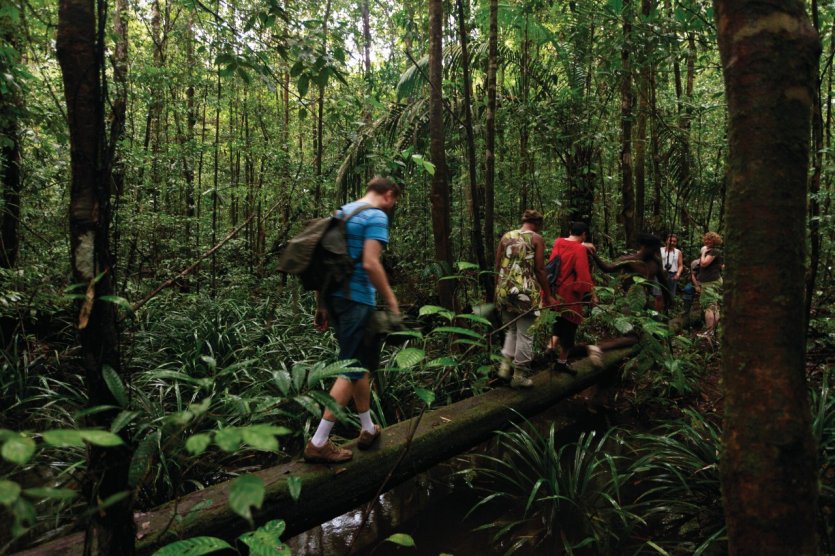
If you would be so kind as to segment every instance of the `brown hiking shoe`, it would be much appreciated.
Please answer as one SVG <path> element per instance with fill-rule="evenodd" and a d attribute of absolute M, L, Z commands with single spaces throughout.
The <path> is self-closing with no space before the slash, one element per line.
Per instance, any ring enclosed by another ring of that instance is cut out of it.
<path fill-rule="evenodd" d="M 375 424 L 374 426 L 375 430 L 374 434 L 366 430 L 362 430 L 358 438 L 357 447 L 362 450 L 367 450 L 380 438 L 381 434 L 381 430 L 380 426 Z"/>
<path fill-rule="evenodd" d="M 323 446 L 319 447 L 313 445 L 312 440 L 306 444 L 303 454 L 304 460 L 309 463 L 339 463 L 347 461 L 352 458 L 352 451 L 348 449 L 338 447 L 329 439 Z"/>

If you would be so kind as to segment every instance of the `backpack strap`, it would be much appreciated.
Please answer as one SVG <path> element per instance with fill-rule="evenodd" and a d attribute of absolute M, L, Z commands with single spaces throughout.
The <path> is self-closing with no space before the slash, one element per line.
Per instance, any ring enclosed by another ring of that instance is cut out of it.
<path fill-rule="evenodd" d="M 361 206 L 356 208 L 346 215 L 345 215 L 343 210 L 342 216 L 338 216 L 337 214 L 341 209 L 334 211 L 334 217 L 339 219 L 343 221 L 343 225 L 347 225 L 348 221 L 361 212 L 367 210 L 376 208 L 369 204 L 365 204 Z M 356 263 L 362 260 L 363 249 L 364 245 L 361 245 L 361 249 L 357 258 L 353 259 L 355 263 Z"/>

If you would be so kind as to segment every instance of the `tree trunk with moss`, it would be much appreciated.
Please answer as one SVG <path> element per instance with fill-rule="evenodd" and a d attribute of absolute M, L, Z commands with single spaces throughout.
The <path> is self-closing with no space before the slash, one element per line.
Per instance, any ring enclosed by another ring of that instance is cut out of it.
<path fill-rule="evenodd" d="M 721 0 L 716 2 L 717 29 L 729 109 L 730 178 L 726 202 L 726 272 L 722 357 L 725 397 L 722 470 L 722 486 L 730 554 L 816 554 L 816 456 L 804 372 L 804 253 L 811 107 L 814 100 L 814 78 L 821 46 L 800 1 L 772 3 Z"/>
<path fill-rule="evenodd" d="M 84 370 L 90 407 L 108 406 L 117 409 L 118 404 L 104 376 L 120 369 L 119 346 L 114 303 L 101 299 L 113 294 L 112 270 L 113 266 L 109 243 L 111 168 L 106 144 L 102 79 L 104 74 L 104 48 L 101 35 L 97 33 L 98 19 L 104 17 L 104 4 L 100 4 L 98 14 L 93 0 L 62 0 L 59 5 L 56 50 L 62 73 L 66 99 L 71 151 L 71 180 L 69 226 L 73 280 L 85 297 L 80 303 L 77 322 L 81 347 L 80 363 Z M 135 526 L 133 519 L 128 474 L 131 452 L 127 446 L 111 448 L 91 447 L 83 490 L 92 509 L 105 501 L 114 502 L 105 509 L 92 512 L 88 541 L 94 554 L 130 555 L 134 553 Z M 90 418 L 93 426 L 107 427 L 118 409 L 96 412 Z"/>

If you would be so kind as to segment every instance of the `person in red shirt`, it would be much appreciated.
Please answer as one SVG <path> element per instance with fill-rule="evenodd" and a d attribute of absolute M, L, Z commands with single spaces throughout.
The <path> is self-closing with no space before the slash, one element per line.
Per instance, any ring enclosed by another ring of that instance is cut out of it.
<path fill-rule="evenodd" d="M 593 250 L 593 245 L 586 244 L 589 234 L 588 226 L 581 222 L 575 222 L 571 225 L 569 238 L 556 238 L 548 261 L 559 255 L 561 262 L 559 275 L 556 281 L 555 296 L 559 302 L 553 309 L 559 314 L 553 326 L 553 335 L 552 344 L 558 343 L 559 353 L 557 364 L 559 370 L 573 372 L 567 362 L 569 351 L 575 346 L 576 332 L 583 319 L 584 308 L 590 298 L 592 305 L 597 303 L 589 261 L 589 250 Z M 591 345 L 587 347 L 589 357 L 594 365 L 602 364 L 602 353 L 599 347 Z"/>

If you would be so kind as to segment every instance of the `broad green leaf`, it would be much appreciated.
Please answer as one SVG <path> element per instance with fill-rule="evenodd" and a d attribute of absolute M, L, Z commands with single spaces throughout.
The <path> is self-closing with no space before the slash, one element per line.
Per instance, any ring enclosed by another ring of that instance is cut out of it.
<path fill-rule="evenodd" d="M 132 309 L 131 303 L 126 299 L 122 297 L 115 295 L 106 295 L 104 296 L 100 296 L 98 299 L 102 301 L 113 303 L 128 309 Z"/>
<path fill-rule="evenodd" d="M 186 441 L 186 449 L 193 455 L 200 455 L 207 449 L 211 442 L 211 435 L 206 433 L 201 433 L 190 436 Z"/>
<path fill-rule="evenodd" d="M 322 411 L 315 401 L 309 396 L 304 395 L 300 395 L 293 398 L 293 400 L 299 404 L 312 415 L 315 417 L 320 418 L 322 414 Z"/>
<path fill-rule="evenodd" d="M 111 424 L 110 431 L 115 434 L 117 433 L 130 423 L 133 419 L 139 415 L 139 412 L 133 411 L 121 411 L 114 419 Z"/>
<path fill-rule="evenodd" d="M 2 479 L 4 480 L 0 480 L 0 504 L 8 507 L 17 500 L 21 492 L 21 488 L 18 483 L 8 480 Z"/>
<path fill-rule="evenodd" d="M 29 498 L 46 498 L 51 499 L 66 500 L 74 498 L 79 494 L 77 491 L 70 489 L 40 487 L 36 488 L 28 488 L 23 491 Z"/>
<path fill-rule="evenodd" d="M 437 327 L 432 330 L 433 333 L 439 333 L 456 334 L 469 336 L 478 339 L 483 339 L 483 334 L 469 329 L 455 326 L 443 326 L 441 327 Z"/>
<path fill-rule="evenodd" d="M 0 453 L 5 460 L 20 465 L 27 463 L 34 453 L 36 448 L 36 444 L 31 438 L 21 435 L 16 435 L 8 438 L 3 445 Z"/>
<path fill-rule="evenodd" d="M 102 370 L 102 376 L 108 388 L 119 406 L 123 408 L 128 406 L 128 398 L 126 394 L 125 388 L 117 372 L 110 365 L 103 365 Z"/>
<path fill-rule="evenodd" d="M 419 312 L 419 316 L 425 316 L 438 314 L 450 320 L 454 317 L 454 313 L 451 311 L 443 307 L 431 305 L 425 305 L 420 308 Z"/>
<path fill-rule="evenodd" d="M 430 408 L 435 401 L 435 393 L 425 388 L 415 388 L 415 395 L 419 398 Z"/>
<path fill-rule="evenodd" d="M 396 533 L 385 539 L 387 542 L 391 542 L 398 545 L 406 547 L 416 547 L 415 543 L 413 539 L 410 535 L 403 533 Z"/>
<path fill-rule="evenodd" d="M 395 358 L 398 367 L 403 368 L 407 368 L 412 367 L 420 363 L 425 357 L 425 351 L 418 348 L 405 348 L 398 353 Z"/>
<path fill-rule="evenodd" d="M 472 314 L 458 314 L 455 319 L 463 319 L 490 326 L 492 325 L 491 321 L 490 321 L 484 317 L 478 315 Z"/>
<path fill-rule="evenodd" d="M 279 445 L 273 434 L 268 431 L 254 427 L 244 427 L 239 430 L 241 430 L 243 441 L 250 446 L 258 450 L 274 452 L 278 450 Z"/>
<path fill-rule="evenodd" d="M 141 483 L 152 463 L 157 452 L 160 433 L 156 432 L 146 436 L 142 439 L 134 452 L 129 466 L 128 479 L 128 484 L 132 487 L 136 487 Z"/>
<path fill-rule="evenodd" d="M 245 475 L 239 477 L 232 482 L 229 489 L 229 503 L 230 507 L 234 512 L 250 522 L 252 522 L 251 507 L 260 508 L 263 502 L 265 492 L 263 480 L 254 475 Z"/>
<path fill-rule="evenodd" d="M 437 358 L 427 363 L 426 368 L 440 367 L 444 367 L 455 366 L 458 364 L 457 360 L 453 357 L 446 356 L 444 357 Z"/>
<path fill-rule="evenodd" d="M 302 486 L 302 481 L 299 477 L 290 475 L 287 480 L 288 482 L 288 489 L 290 494 L 294 501 L 298 501 L 301 492 Z"/>
<path fill-rule="evenodd" d="M 466 261 L 456 261 L 455 266 L 460 270 L 475 270 L 479 269 L 478 264 Z"/>
<path fill-rule="evenodd" d="M 79 430 L 65 429 L 58 429 L 46 431 L 41 435 L 46 443 L 58 447 L 84 447 L 84 440 Z"/>
<path fill-rule="evenodd" d="M 177 541 L 165 546 L 153 553 L 153 556 L 198 556 L 222 550 L 232 550 L 232 546 L 221 539 L 215 537 L 203 536 Z"/>
<path fill-rule="evenodd" d="M 78 431 L 83 439 L 94 445 L 105 447 L 110 447 L 124 444 L 123 440 L 119 436 L 108 431 L 98 430 L 82 430 Z"/>
<path fill-rule="evenodd" d="M 241 432 L 238 428 L 230 427 L 231 428 L 222 429 L 215 432 L 215 442 L 224 452 L 233 452 L 239 449 L 242 438 Z"/>
<path fill-rule="evenodd" d="M 388 335 L 391 336 L 401 336 L 412 337 L 421 340 L 425 337 L 423 335 L 420 331 L 412 330 L 403 330 L 401 331 L 394 332 Z"/>
<path fill-rule="evenodd" d="M 620 317 L 615 320 L 613 324 L 616 329 L 622 334 L 626 334 L 633 330 L 633 326 L 627 317 Z"/>
<path fill-rule="evenodd" d="M 435 400 L 435 394 L 431 391 L 427 389 L 421 388 L 416 388 L 415 393 L 429 408 Z"/>
<path fill-rule="evenodd" d="M 285 370 L 279 370 L 272 373 L 273 381 L 279 389 L 282 394 L 286 396 L 289 392 L 291 383 L 290 374 Z"/>
<path fill-rule="evenodd" d="M 285 524 L 283 520 L 274 520 L 267 523 L 255 531 L 243 534 L 238 538 L 249 547 L 249 554 L 252 556 L 291 556 L 290 549 L 280 542 L 280 537 L 284 532 L 285 528 Z"/>

